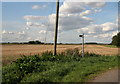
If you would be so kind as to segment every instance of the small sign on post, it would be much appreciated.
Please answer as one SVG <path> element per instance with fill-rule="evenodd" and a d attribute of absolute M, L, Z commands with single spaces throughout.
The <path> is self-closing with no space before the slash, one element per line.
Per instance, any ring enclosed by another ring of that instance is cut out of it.
<path fill-rule="evenodd" d="M 79 37 L 82 37 L 82 57 L 84 57 L 84 32 L 83 35 L 79 35 Z"/>
<path fill-rule="evenodd" d="M 79 37 L 83 37 L 83 35 L 79 35 Z"/>

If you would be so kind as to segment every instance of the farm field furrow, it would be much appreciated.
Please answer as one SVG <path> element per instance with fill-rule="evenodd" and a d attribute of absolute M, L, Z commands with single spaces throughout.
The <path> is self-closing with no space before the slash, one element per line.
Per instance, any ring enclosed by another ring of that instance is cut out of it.
<path fill-rule="evenodd" d="M 41 54 L 42 52 L 49 51 L 53 51 L 53 45 L 2 45 L 2 58 L 3 64 L 7 64 L 10 63 L 15 60 L 21 57 L 20 55 L 30 55 Z M 80 46 L 76 45 L 58 45 L 57 47 L 57 51 L 60 52 L 61 52 L 67 49 L 81 48 L 81 44 Z"/>
<path fill-rule="evenodd" d="M 117 55 L 118 53 L 118 48 L 111 48 L 100 45 L 86 45 L 85 51 L 87 51 L 93 53 L 104 55 Z"/>
<path fill-rule="evenodd" d="M 12 61 L 17 60 L 15 59 L 22 57 L 19 55 L 28 55 L 41 54 L 42 52 L 49 51 L 53 51 L 53 45 L 16 45 L 12 44 L 14 45 L 2 45 L 2 58 L 3 64 L 7 64 L 11 62 Z M 97 54 L 106 55 L 117 55 L 118 53 L 118 48 L 112 48 L 106 47 L 102 45 L 85 45 L 85 52 L 93 53 Z M 58 45 L 57 48 L 57 52 L 61 52 L 67 49 L 71 49 L 78 48 L 81 53 L 81 51 L 82 45 Z"/>

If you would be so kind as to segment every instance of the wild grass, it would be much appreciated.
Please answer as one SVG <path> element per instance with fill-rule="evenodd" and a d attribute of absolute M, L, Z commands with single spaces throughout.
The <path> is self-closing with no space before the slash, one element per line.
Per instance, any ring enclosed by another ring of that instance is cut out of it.
<path fill-rule="evenodd" d="M 23 56 L 22 58 L 18 59 L 11 64 L 8 65 L 3 67 L 2 78 L 3 82 L 6 83 L 24 83 L 24 82 L 28 83 L 32 83 L 49 82 L 85 82 L 91 79 L 92 77 L 101 72 L 112 68 L 117 66 L 118 64 L 118 56 L 103 56 L 95 54 L 87 53 L 85 53 L 85 57 L 81 57 L 81 53 L 78 52 L 80 51 L 76 48 L 77 49 L 71 49 L 67 50 L 64 52 L 60 53 L 55 56 L 53 56 L 53 53 L 48 51 L 43 53 L 41 56 L 37 55 L 31 56 Z"/>

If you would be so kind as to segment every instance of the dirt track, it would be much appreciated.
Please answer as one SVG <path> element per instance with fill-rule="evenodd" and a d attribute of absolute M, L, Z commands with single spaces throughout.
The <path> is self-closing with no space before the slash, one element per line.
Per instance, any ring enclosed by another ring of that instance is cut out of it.
<path fill-rule="evenodd" d="M 112 69 L 114 70 L 110 70 L 106 72 L 101 74 L 93 79 L 91 82 L 120 82 L 119 77 L 119 73 L 118 69 Z"/>
<path fill-rule="evenodd" d="M 49 51 L 53 51 L 53 45 L 3 45 L 2 48 L 2 57 L 3 63 L 7 64 L 8 63 L 9 63 L 13 60 L 15 60 L 21 56 L 19 55 L 24 55 L 22 54 L 26 55 L 41 54 L 43 52 L 48 50 Z M 114 55 L 118 54 L 118 48 L 111 48 L 100 45 L 85 45 L 85 52 L 96 53 L 96 54 L 107 55 Z M 83 46 L 79 45 L 58 45 L 57 47 L 57 51 L 60 52 L 70 48 L 74 49 L 72 48 L 79 48 L 79 49 L 81 53 L 81 47 Z"/>

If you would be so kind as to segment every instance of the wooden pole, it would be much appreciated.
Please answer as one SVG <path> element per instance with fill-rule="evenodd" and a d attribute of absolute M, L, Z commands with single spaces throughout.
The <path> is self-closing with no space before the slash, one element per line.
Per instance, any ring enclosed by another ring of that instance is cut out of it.
<path fill-rule="evenodd" d="M 56 51 L 57 43 L 57 38 L 58 28 L 58 24 L 59 12 L 59 0 L 57 0 L 56 7 L 56 19 L 55 28 L 54 41 L 54 56 L 56 55 L 57 49 Z"/>

